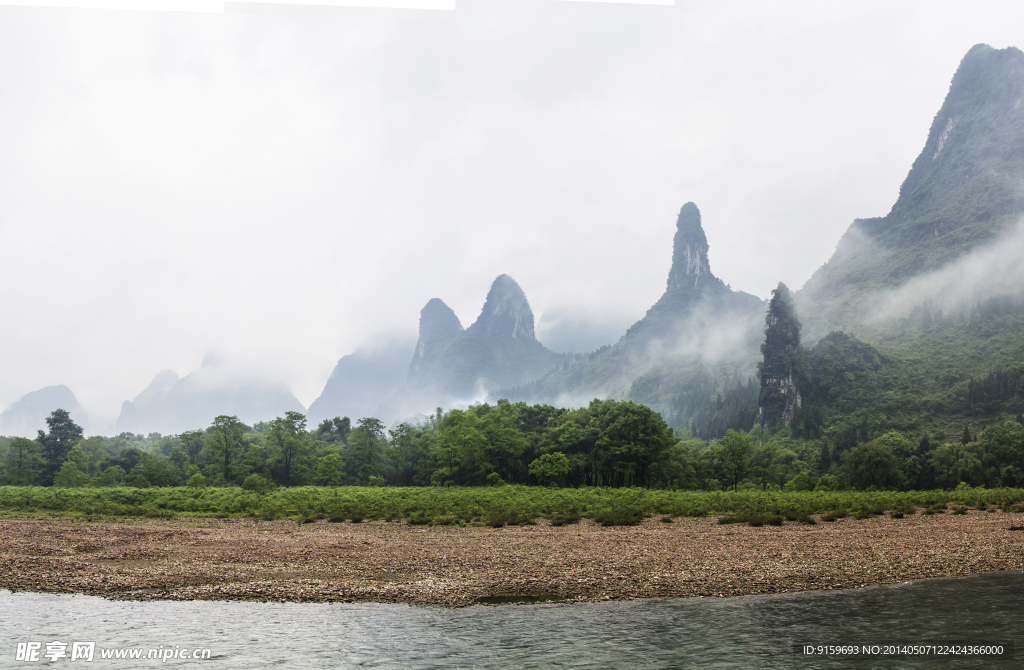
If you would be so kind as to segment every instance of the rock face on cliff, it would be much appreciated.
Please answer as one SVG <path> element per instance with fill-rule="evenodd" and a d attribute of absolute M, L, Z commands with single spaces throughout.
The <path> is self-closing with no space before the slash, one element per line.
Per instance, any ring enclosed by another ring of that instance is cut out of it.
<path fill-rule="evenodd" d="M 463 331 L 457 317 L 442 301 L 433 298 L 421 312 L 419 343 L 409 369 L 409 381 L 412 388 L 435 392 L 457 400 L 467 400 L 484 397 L 490 391 L 506 386 L 518 385 L 541 376 L 560 363 L 563 357 L 545 348 L 535 337 L 534 316 L 524 292 L 510 276 L 502 274 L 492 284 L 480 315 L 472 325 Z"/>
<path fill-rule="evenodd" d="M 419 331 L 418 339 L 411 363 L 408 368 L 408 375 L 417 376 L 435 365 L 438 358 L 458 335 L 465 331 L 453 310 L 440 299 L 433 297 L 420 312 Z"/>
<path fill-rule="evenodd" d="M 56 409 L 63 409 L 69 412 L 76 424 L 88 430 L 88 418 L 72 391 L 66 385 L 56 385 L 30 392 L 12 404 L 0 414 L 0 435 L 35 438 L 38 430 L 47 430 L 46 418 Z"/>
<path fill-rule="evenodd" d="M 156 375 L 150 385 L 131 401 L 124 401 L 114 432 L 176 434 L 188 430 L 205 429 L 217 415 L 234 415 L 247 424 L 271 420 L 290 411 L 305 412 L 305 408 L 283 384 L 273 384 L 235 374 L 216 357 L 208 354 L 200 369 L 179 379 L 175 371 L 165 370 Z"/>
<path fill-rule="evenodd" d="M 763 361 L 759 365 L 761 387 L 758 402 L 758 412 L 761 422 L 766 428 L 773 429 L 790 425 L 795 412 L 802 404 L 798 366 L 800 354 L 800 323 L 796 315 L 790 291 L 781 281 L 773 292 L 765 322 L 765 340 L 761 347 Z"/>
<path fill-rule="evenodd" d="M 667 292 L 682 290 L 698 290 L 710 280 L 714 279 L 710 272 L 708 257 L 709 246 L 701 222 L 700 212 L 694 203 L 688 201 L 681 209 L 677 219 L 677 228 L 674 239 L 672 264 L 667 283 Z"/>
<path fill-rule="evenodd" d="M 841 239 L 831 259 L 814 274 L 794 297 L 806 321 L 805 335 L 813 341 L 832 330 L 863 329 L 871 323 L 874 294 L 903 285 L 911 278 L 931 271 L 1001 237 L 1024 213 L 1024 80 L 1024 53 L 1014 47 L 1001 50 L 978 44 L 966 54 L 953 78 L 946 99 L 935 117 L 922 150 L 909 171 L 891 211 L 884 217 L 855 220 Z"/>

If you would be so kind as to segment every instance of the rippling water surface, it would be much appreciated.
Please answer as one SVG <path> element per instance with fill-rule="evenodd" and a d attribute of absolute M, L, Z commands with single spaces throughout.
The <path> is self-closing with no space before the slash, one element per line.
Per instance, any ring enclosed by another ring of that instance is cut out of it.
<path fill-rule="evenodd" d="M 93 597 L 0 592 L 0 667 L 40 667 L 48 664 L 15 662 L 17 642 L 94 641 L 98 648 L 179 646 L 211 648 L 214 658 L 205 661 L 101 660 L 98 653 L 92 664 L 59 659 L 48 667 L 122 668 L 160 666 L 226 668 L 282 667 L 293 668 L 637 668 L 999 668 L 1024 667 L 1024 572 L 1008 572 L 843 591 L 706 599 L 658 599 L 590 604 L 542 604 L 446 609 L 377 604 L 277 604 L 214 602 L 116 602 Z M 886 658 L 805 658 L 793 652 L 793 644 L 937 644 L 944 643 L 1016 642 L 1020 659 Z"/>

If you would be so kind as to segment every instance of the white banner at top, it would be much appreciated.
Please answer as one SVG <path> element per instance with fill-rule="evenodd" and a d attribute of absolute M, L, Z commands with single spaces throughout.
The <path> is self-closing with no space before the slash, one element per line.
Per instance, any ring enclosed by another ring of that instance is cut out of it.
<path fill-rule="evenodd" d="M 224 13 L 225 0 L 0 0 L 0 6 L 8 5 L 23 6 L 67 8 L 136 10 L 217 13 Z"/>
<path fill-rule="evenodd" d="M 72 8 L 139 10 L 189 12 L 223 13 L 226 5 L 262 4 L 267 5 L 295 5 L 419 9 L 432 10 L 455 10 L 457 0 L 246 0 L 242 2 L 234 2 L 223 0 L 0 0 L 0 5 Z M 676 0 L 560 0 L 558 1 L 661 5 L 674 5 Z"/>

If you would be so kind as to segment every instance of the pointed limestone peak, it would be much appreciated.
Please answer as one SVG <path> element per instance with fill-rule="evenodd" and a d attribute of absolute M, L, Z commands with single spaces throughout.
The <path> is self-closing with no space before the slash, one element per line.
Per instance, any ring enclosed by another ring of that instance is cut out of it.
<path fill-rule="evenodd" d="M 677 221 L 677 229 L 674 239 L 673 261 L 668 280 L 668 290 L 687 288 L 693 289 L 699 288 L 711 277 L 708 258 L 709 245 L 702 227 L 700 213 L 694 202 L 688 202 L 681 208 Z"/>
<path fill-rule="evenodd" d="M 534 317 L 525 294 L 519 285 L 510 276 L 503 274 L 496 278 L 492 285 L 480 316 L 474 325 L 475 329 L 481 329 L 489 335 L 493 336 L 535 340 Z"/>
<path fill-rule="evenodd" d="M 907 196 L 930 175 L 950 160 L 960 163 L 966 160 L 977 162 L 1004 154 L 1012 160 L 1019 156 L 1021 119 L 1024 108 L 1024 52 L 1016 48 L 995 49 L 985 44 L 977 44 L 966 53 L 952 79 L 948 93 L 941 108 L 933 120 L 924 149 L 915 161 L 900 191 L 901 199 Z M 990 138 L 983 137 L 994 128 L 1001 128 L 1002 136 Z"/>
<path fill-rule="evenodd" d="M 433 297 L 420 312 L 419 337 L 410 370 L 414 373 L 421 368 L 424 361 L 431 358 L 456 336 L 464 330 L 454 311 L 441 300 Z"/>

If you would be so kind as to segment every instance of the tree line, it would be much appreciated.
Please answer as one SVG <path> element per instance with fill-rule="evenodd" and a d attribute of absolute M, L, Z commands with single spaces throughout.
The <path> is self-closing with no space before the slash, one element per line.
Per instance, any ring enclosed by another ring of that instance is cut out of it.
<path fill-rule="evenodd" d="M 296 412 L 249 427 L 233 416 L 217 416 L 208 428 L 169 436 L 123 433 L 114 437 L 86 437 L 64 409 L 52 412 L 36 439 L 0 438 L 0 482 L 16 486 L 99 487 L 239 486 L 257 490 L 304 485 L 335 486 L 499 486 L 505 483 L 550 486 L 641 487 L 680 490 L 926 490 L 961 486 L 1024 486 L 1024 420 L 994 424 L 973 435 L 967 426 L 959 439 L 934 441 L 926 434 L 918 440 L 894 430 L 873 437 L 866 424 L 844 432 L 847 442 L 801 439 L 788 429 L 772 432 L 756 425 L 749 432 L 730 430 L 721 438 L 705 440 L 675 433 L 656 411 L 628 401 L 594 400 L 586 407 L 570 409 L 503 401 L 447 411 L 440 410 L 419 424 L 404 423 L 388 429 L 379 419 L 335 417 L 308 429 L 305 416 Z"/>

